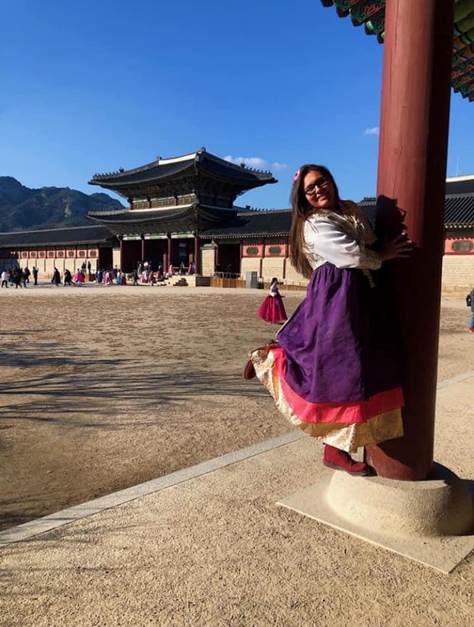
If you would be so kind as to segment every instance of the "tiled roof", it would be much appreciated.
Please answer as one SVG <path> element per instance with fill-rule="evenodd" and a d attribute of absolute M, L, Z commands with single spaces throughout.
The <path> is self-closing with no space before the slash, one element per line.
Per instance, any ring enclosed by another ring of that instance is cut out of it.
<path fill-rule="evenodd" d="M 213 228 L 203 231 L 200 235 L 202 239 L 211 239 L 215 237 L 222 238 L 250 237 L 275 236 L 287 236 L 289 232 L 291 224 L 291 210 L 274 210 L 238 213 L 233 219 Z"/>
<path fill-rule="evenodd" d="M 245 189 L 249 189 L 269 183 L 277 182 L 269 171 L 258 170 L 241 165 L 236 165 L 209 153 L 204 148 L 194 153 L 167 159 L 159 159 L 143 166 L 128 170 L 121 170 L 104 174 L 95 174 L 89 184 L 118 189 L 125 187 L 129 188 L 134 185 L 150 184 L 186 174 L 192 176 L 201 172 L 237 184 Z"/>
<path fill-rule="evenodd" d="M 474 228 L 474 191 L 473 193 L 457 194 L 450 194 L 446 195 L 445 200 L 444 225 L 446 229 L 451 229 L 458 228 L 463 229 L 467 228 L 471 229 Z M 375 210 L 375 198 L 363 198 L 358 204 L 363 208 L 365 212 L 369 214 Z"/>
<path fill-rule="evenodd" d="M 103 226 L 85 226 L 79 227 L 62 228 L 0 233 L 0 247 L 54 246 L 61 245 L 76 245 L 97 244 L 109 242 L 114 238 L 109 229 Z"/>
<path fill-rule="evenodd" d="M 454 7 L 454 32 L 452 70 L 451 82 L 455 92 L 461 93 L 462 97 L 474 102 L 474 0 L 456 0 Z M 376 35 L 379 43 L 383 43 L 384 37 L 385 0 L 320 0 L 325 7 L 335 6 L 338 16 L 343 17 L 350 16 L 352 23 L 356 26 L 364 25 L 365 32 L 372 35 Z M 415 2 L 419 0 L 411 0 Z"/>
<path fill-rule="evenodd" d="M 191 204 L 174 207 L 170 209 L 131 210 L 127 209 L 118 211 L 94 212 L 89 212 L 88 218 L 106 226 L 117 235 L 130 234 L 156 233 L 201 231 L 201 229 L 226 222 L 238 213 L 231 209 L 205 206 L 196 204 Z"/>
<path fill-rule="evenodd" d="M 446 197 L 444 221 L 446 228 L 474 228 L 474 193 L 466 194 L 450 195 Z"/>
<path fill-rule="evenodd" d="M 133 210 L 127 209 L 116 211 L 97 211 L 89 212 L 88 216 L 91 220 L 99 222 L 102 224 L 134 223 L 135 224 L 146 223 L 155 221 L 159 223 L 169 222 L 175 219 L 179 219 L 188 214 L 194 205 L 186 205 L 170 209 Z"/>

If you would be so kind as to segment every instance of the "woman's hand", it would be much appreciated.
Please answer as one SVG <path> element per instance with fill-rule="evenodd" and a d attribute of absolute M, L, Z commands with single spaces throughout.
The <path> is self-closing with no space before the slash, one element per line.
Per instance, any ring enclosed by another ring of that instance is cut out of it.
<path fill-rule="evenodd" d="M 414 248 L 414 243 L 407 238 L 406 234 L 401 234 L 394 239 L 384 244 L 379 253 L 379 254 L 383 262 L 391 259 L 409 257 Z"/>

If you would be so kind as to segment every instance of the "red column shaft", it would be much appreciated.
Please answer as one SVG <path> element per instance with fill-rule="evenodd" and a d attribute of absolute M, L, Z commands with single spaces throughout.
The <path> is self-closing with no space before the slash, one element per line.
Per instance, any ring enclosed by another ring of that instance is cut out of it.
<path fill-rule="evenodd" d="M 388 263 L 386 270 L 393 292 L 395 315 L 400 326 L 405 400 L 403 415 L 405 436 L 368 449 L 369 459 L 381 476 L 406 480 L 420 480 L 427 477 L 432 467 L 442 260 L 444 233 L 443 221 L 448 134 L 453 23 L 453 0 L 386 0 L 384 58 L 377 194 L 379 205 L 383 197 L 396 201 L 396 206 L 406 213 L 404 220 L 410 237 L 418 246 L 410 260 L 395 260 Z"/>
<path fill-rule="evenodd" d="M 142 262 L 146 261 L 145 255 L 146 251 L 145 246 L 145 238 L 143 234 L 141 237 L 141 260 Z"/>
<path fill-rule="evenodd" d="M 172 247 L 171 249 L 172 244 L 171 240 L 171 236 L 169 233 L 167 236 L 167 250 L 168 264 L 172 264 L 173 263 L 172 254 Z M 166 271 L 168 271 L 168 267 L 167 266 Z"/>
<path fill-rule="evenodd" d="M 196 274 L 200 274 L 201 272 L 200 246 L 200 241 L 199 234 L 200 233 L 196 232 L 194 238 L 194 258 L 195 270 Z"/>

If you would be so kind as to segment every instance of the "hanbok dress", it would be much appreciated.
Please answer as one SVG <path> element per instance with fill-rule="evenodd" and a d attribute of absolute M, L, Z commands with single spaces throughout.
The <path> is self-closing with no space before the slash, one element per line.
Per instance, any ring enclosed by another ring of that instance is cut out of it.
<path fill-rule="evenodd" d="M 366 247 L 376 239 L 364 217 L 357 214 L 354 204 L 343 203 L 345 213 L 321 211 L 309 217 L 304 224 L 305 252 L 313 270 L 305 298 L 277 334 L 275 344 L 252 352 L 251 359 L 256 375 L 272 395 L 279 410 L 288 420 L 311 436 L 322 438 L 325 443 L 350 453 L 363 446 L 403 436 L 401 411 L 403 400 L 396 335 L 388 315 L 390 311 L 382 306 L 375 275 L 381 264 L 380 255 Z"/>
<path fill-rule="evenodd" d="M 286 321 L 287 317 L 282 297 L 279 292 L 277 283 L 275 282 L 271 284 L 270 290 L 268 295 L 258 309 L 257 308 L 256 314 L 265 321 L 271 323 L 275 324 Z"/>

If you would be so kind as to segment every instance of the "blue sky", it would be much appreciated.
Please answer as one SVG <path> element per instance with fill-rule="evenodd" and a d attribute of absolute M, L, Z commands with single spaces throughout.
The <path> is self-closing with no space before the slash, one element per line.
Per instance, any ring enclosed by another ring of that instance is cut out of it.
<path fill-rule="evenodd" d="M 4 26 L 0 43 L 2 86 L 0 101 L 0 174 L 13 176 L 29 187 L 67 186 L 91 193 L 99 190 L 86 184 L 94 173 L 135 167 L 156 159 L 191 152 L 202 146 L 221 157 L 257 159 L 253 162 L 272 170 L 279 183 L 243 195 L 240 203 L 263 207 L 287 207 L 292 174 L 305 161 L 320 162 L 333 169 L 343 196 L 356 199 L 375 193 L 378 135 L 367 131 L 378 126 L 383 47 L 347 20 L 337 18 L 334 8 L 324 9 L 319 0 L 294 3 L 290 0 L 242 0 L 236 2 L 217 0 L 134 0 L 80 0 L 17 0 L 8 3 L 8 29 Z M 452 94 L 448 175 L 474 173 L 474 104 Z"/>

